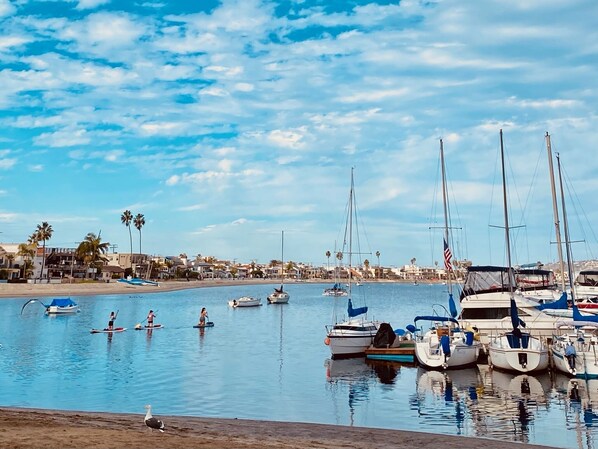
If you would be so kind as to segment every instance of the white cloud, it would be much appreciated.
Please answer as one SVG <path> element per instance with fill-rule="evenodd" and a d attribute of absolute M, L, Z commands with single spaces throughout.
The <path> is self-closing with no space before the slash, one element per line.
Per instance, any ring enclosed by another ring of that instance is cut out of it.
<path fill-rule="evenodd" d="M 34 165 L 30 165 L 28 166 L 28 170 L 32 172 L 39 172 L 43 171 L 44 167 L 42 164 L 36 164 Z"/>
<path fill-rule="evenodd" d="M 55 132 L 43 133 L 34 139 L 34 143 L 39 146 L 60 147 L 67 147 L 88 144 L 91 140 L 85 129 L 63 129 Z"/>
<path fill-rule="evenodd" d="M 302 141 L 305 136 L 307 128 L 303 127 L 295 130 L 275 130 L 271 131 L 268 135 L 268 140 L 278 146 L 297 149 L 303 146 L 303 142 Z"/>
<path fill-rule="evenodd" d="M 15 14 L 17 10 L 13 4 L 8 0 L 0 0 L 0 17 L 6 17 Z"/>
<path fill-rule="evenodd" d="M 10 169 L 14 167 L 17 161 L 16 159 L 12 158 L 6 158 L 4 159 L 0 159 L 0 169 L 6 170 L 4 169 Z"/>
<path fill-rule="evenodd" d="M 185 212 L 190 212 L 202 209 L 206 208 L 205 207 L 205 205 L 201 204 L 196 204 L 194 205 L 186 206 L 178 208 L 177 210 Z"/>
<path fill-rule="evenodd" d="M 167 185 L 172 186 L 177 185 L 180 181 L 180 177 L 177 175 L 173 175 L 167 179 L 166 182 Z"/>
<path fill-rule="evenodd" d="M 77 3 L 76 9 L 79 10 L 93 9 L 99 6 L 110 3 L 111 0 L 79 0 L 78 5 Z"/>

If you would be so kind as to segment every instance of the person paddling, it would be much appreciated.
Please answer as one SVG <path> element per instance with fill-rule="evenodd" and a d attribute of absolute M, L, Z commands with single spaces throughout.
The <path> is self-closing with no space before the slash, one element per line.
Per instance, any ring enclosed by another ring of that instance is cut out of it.
<path fill-rule="evenodd" d="M 151 327 L 150 328 L 154 326 L 153 321 L 154 321 L 154 317 L 156 316 L 152 309 L 150 310 L 147 317 L 147 327 Z"/>
<path fill-rule="evenodd" d="M 117 314 L 113 310 L 110 314 L 108 325 L 108 330 L 113 330 L 114 324 L 115 319 L 116 321 Z"/>
<path fill-rule="evenodd" d="M 203 327 L 204 326 L 206 325 L 206 320 L 208 316 L 208 315 L 207 311 L 205 307 L 203 307 L 200 314 L 199 318 L 199 322 L 198 325 Z"/>

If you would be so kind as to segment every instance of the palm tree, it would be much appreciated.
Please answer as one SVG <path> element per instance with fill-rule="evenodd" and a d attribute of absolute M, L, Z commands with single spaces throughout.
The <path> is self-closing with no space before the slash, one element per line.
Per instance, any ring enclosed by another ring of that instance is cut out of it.
<path fill-rule="evenodd" d="M 376 253 L 375 254 L 378 260 L 378 273 L 380 269 L 380 251 L 376 251 Z"/>
<path fill-rule="evenodd" d="M 134 225 L 139 232 L 139 253 L 141 254 L 142 250 L 141 249 L 141 229 L 145 224 L 145 222 L 144 215 L 139 213 L 135 216 L 134 221 Z"/>
<path fill-rule="evenodd" d="M 130 263 L 132 268 L 132 237 L 130 225 L 133 219 L 133 216 L 130 210 L 126 210 L 122 213 L 121 218 L 121 223 L 123 223 L 128 228 L 130 237 L 130 250 L 131 258 Z"/>
<path fill-rule="evenodd" d="M 365 271 L 366 277 L 370 278 L 369 277 L 369 271 L 370 263 L 368 259 L 365 259 L 363 265 L 364 263 L 364 265 L 366 272 Z"/>
<path fill-rule="evenodd" d="M 47 222 L 43 222 L 37 226 L 37 228 L 30 238 L 35 238 L 36 243 L 37 242 L 41 241 L 43 249 L 42 260 L 42 264 L 40 274 L 40 281 L 41 281 L 43 273 L 45 262 L 46 254 L 45 250 L 46 246 L 46 241 L 52 238 L 53 231 L 52 226 Z"/>
<path fill-rule="evenodd" d="M 329 262 L 331 255 L 331 253 L 328 249 L 325 254 L 327 258 L 327 275 L 329 272 Z"/>
<path fill-rule="evenodd" d="M 110 243 L 106 242 L 102 243 L 99 235 L 97 236 L 93 233 L 88 233 L 83 241 L 79 245 L 76 251 L 77 258 L 82 259 L 88 267 L 88 271 L 92 266 L 99 268 L 103 262 L 109 260 L 103 255 L 107 253 Z M 95 279 L 97 279 L 98 270 L 96 269 Z"/>
<path fill-rule="evenodd" d="M 17 255 L 23 257 L 25 262 L 24 261 L 22 277 L 27 279 L 27 272 L 28 268 L 31 268 L 31 262 L 35 254 L 36 245 L 31 242 L 27 244 L 23 243 L 19 244 L 18 248 Z"/>

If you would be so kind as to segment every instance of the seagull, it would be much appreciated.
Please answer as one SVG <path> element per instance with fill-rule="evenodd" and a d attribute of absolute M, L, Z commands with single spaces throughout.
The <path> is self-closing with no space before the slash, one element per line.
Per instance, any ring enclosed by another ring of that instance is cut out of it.
<path fill-rule="evenodd" d="M 156 429 L 160 431 L 160 432 L 164 432 L 164 423 L 156 418 L 153 417 L 151 413 L 151 405 L 145 405 L 145 408 L 147 411 L 144 421 L 147 426 L 152 429 Z"/>

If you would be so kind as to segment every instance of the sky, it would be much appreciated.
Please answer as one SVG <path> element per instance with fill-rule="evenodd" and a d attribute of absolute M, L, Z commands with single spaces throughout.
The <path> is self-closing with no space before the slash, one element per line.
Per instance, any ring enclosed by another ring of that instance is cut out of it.
<path fill-rule="evenodd" d="M 442 260 L 442 210 L 439 168 L 439 139 L 443 138 L 448 184 L 453 255 L 477 264 L 505 264 L 505 241 L 499 131 L 503 130 L 513 264 L 556 261 L 557 256 L 545 134 L 550 133 L 553 154 L 560 153 L 572 250 L 576 259 L 594 258 L 598 248 L 591 224 L 598 222 L 596 200 L 598 159 L 594 141 L 598 123 L 598 4 L 593 0 L 500 1 L 244 0 L 139 0 L 0 0 L 0 242 L 24 242 L 43 220 L 55 230 L 48 246 L 73 247 L 92 231 L 112 245 L 110 252 L 130 252 L 129 231 L 119 220 L 124 210 L 143 214 L 146 222 L 140 234 L 132 228 L 133 251 L 157 255 L 201 255 L 244 262 L 281 259 L 320 265 L 328 263 L 325 253 L 341 246 L 352 168 L 360 227 L 360 252 L 373 263 L 401 267 L 415 258 L 417 264 L 429 266 Z"/>

